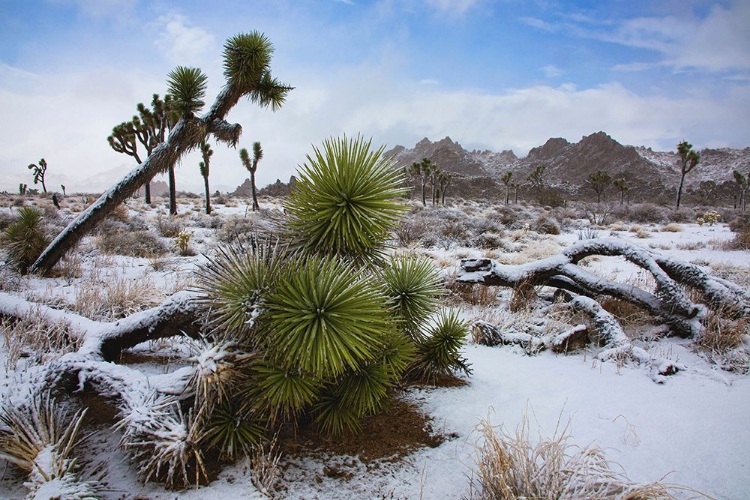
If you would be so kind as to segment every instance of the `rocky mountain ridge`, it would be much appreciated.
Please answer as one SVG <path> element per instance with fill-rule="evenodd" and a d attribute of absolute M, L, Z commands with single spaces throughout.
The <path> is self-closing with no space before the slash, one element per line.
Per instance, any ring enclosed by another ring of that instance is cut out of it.
<path fill-rule="evenodd" d="M 488 150 L 468 151 L 448 137 L 433 143 L 427 138 L 421 140 L 411 150 L 399 145 L 384 154 L 393 158 L 398 167 L 406 167 L 424 158 L 429 158 L 442 169 L 454 173 L 456 194 L 463 196 L 478 194 L 467 192 L 467 185 L 483 185 L 484 195 L 498 189 L 503 194 L 505 188 L 499 181 L 500 176 L 507 171 L 513 172 L 511 181 L 520 183 L 524 192 L 528 175 L 539 165 L 545 165 L 545 179 L 548 186 L 558 190 L 563 198 L 589 200 L 595 193 L 586 182 L 590 174 L 600 170 L 608 172 L 612 178 L 625 178 L 632 201 L 659 201 L 666 202 L 674 197 L 680 176 L 677 152 L 657 152 L 645 147 L 622 145 L 603 131 L 583 137 L 578 143 L 572 143 L 563 138 L 551 138 L 541 146 L 531 149 L 526 157 L 520 158 L 512 151 L 493 152 Z M 738 170 L 744 174 L 750 173 L 750 147 L 742 149 L 706 149 L 699 151 L 701 158 L 699 165 L 686 176 L 686 194 L 693 198 L 699 197 L 700 183 L 713 180 L 717 187 L 713 197 L 729 203 L 736 189 L 732 174 L 733 170 Z M 610 187 L 610 196 L 614 196 L 615 187 Z"/>

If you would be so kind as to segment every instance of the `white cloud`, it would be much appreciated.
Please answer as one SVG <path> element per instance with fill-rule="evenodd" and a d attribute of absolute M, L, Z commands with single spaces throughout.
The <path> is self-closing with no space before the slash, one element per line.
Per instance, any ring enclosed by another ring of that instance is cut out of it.
<path fill-rule="evenodd" d="M 426 4 L 442 12 L 454 13 L 460 15 L 464 13 L 476 4 L 478 3 L 478 0 L 425 0 Z"/>
<path fill-rule="evenodd" d="M 562 74 L 562 70 L 553 65 L 547 65 L 539 69 L 544 73 L 544 75 L 548 78 L 554 78 L 559 76 Z"/>
<path fill-rule="evenodd" d="M 199 65 L 208 54 L 217 53 L 215 36 L 202 28 L 193 26 L 184 16 L 177 14 L 173 14 L 159 18 L 158 23 L 161 28 L 161 33 L 155 43 L 157 47 L 172 63 L 186 65 Z"/>

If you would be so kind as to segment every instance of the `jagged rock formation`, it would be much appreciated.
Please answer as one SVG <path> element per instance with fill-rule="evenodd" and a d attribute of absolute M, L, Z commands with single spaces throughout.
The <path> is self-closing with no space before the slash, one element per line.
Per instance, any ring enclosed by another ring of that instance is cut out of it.
<path fill-rule="evenodd" d="M 549 186 L 559 189 L 566 198 L 590 201 L 595 198 L 595 194 L 586 183 L 589 175 L 599 170 L 607 171 L 613 179 L 623 177 L 631 189 L 630 196 L 633 201 L 656 201 L 671 202 L 679 179 L 676 152 L 655 152 L 648 148 L 622 145 L 604 132 L 596 132 L 573 144 L 562 138 L 551 138 L 544 145 L 531 149 L 526 157 L 520 158 L 512 151 L 493 152 L 476 150 L 469 152 L 448 137 L 436 142 L 423 139 L 412 149 L 397 146 L 384 154 L 394 159 L 399 168 L 428 157 L 443 170 L 453 173 L 455 181 L 450 189 L 452 194 L 466 197 L 481 196 L 502 199 L 505 191 L 498 178 L 505 172 L 512 171 L 514 181 L 525 185 L 528 174 L 539 165 L 544 165 Z M 701 164 L 686 180 L 688 201 L 698 202 L 697 188 L 701 182 L 711 180 L 720 187 L 716 197 L 728 205 L 732 202 L 734 190 L 732 176 L 732 170 L 750 171 L 750 149 L 705 149 L 701 152 Z M 615 188 L 610 188 L 608 194 L 612 200 L 619 198 Z M 522 196 L 529 196 L 521 187 Z"/>

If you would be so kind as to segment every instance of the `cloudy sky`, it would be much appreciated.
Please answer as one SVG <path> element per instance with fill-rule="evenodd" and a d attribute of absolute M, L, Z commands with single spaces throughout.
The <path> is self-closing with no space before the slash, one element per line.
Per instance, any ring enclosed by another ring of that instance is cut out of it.
<path fill-rule="evenodd" d="M 550 137 L 563 137 L 573 142 L 602 129 L 621 143 L 671 150 L 683 137 L 698 147 L 750 147 L 750 0 L 705 1 L 691 0 L 285 0 L 142 1 L 138 0 L 0 0 L 0 190 L 17 191 L 19 181 L 32 182 L 27 165 L 44 157 L 49 165 L 47 184 L 54 189 L 67 182 L 68 191 L 104 189 L 135 165 L 132 158 L 111 151 L 106 140 L 113 126 L 132 117 L 137 102 L 148 102 L 153 93 L 164 94 L 166 74 L 177 65 L 198 66 L 209 76 L 208 103 L 212 102 L 223 82 L 220 55 L 224 41 L 234 34 L 256 30 L 266 33 L 276 48 L 272 66 L 275 77 L 295 87 L 283 108 L 274 113 L 242 100 L 228 118 L 243 125 L 242 148 L 260 140 L 266 153 L 258 172 L 259 185 L 289 178 L 315 145 L 332 136 L 362 134 L 378 145 L 411 147 L 424 136 L 434 141 L 449 136 L 468 149 L 514 150 L 520 157 Z M 232 189 L 247 177 L 236 150 L 216 145 L 209 182 L 222 190 Z M 178 169 L 178 189 L 203 190 L 196 155 L 186 156 Z"/>

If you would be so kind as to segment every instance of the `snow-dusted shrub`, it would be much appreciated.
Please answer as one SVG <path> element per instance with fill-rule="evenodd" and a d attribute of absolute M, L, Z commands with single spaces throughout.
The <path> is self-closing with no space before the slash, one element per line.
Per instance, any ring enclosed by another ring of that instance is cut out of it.
<path fill-rule="evenodd" d="M 41 364 L 64 353 L 77 350 L 81 344 L 80 339 L 74 335 L 68 323 L 64 321 L 59 321 L 51 324 L 40 319 L 38 312 L 32 310 L 19 320 L 7 318 L 1 319 L 0 324 L 7 350 L 6 369 L 15 370 L 18 362 L 23 357 L 28 364 Z"/>
<path fill-rule="evenodd" d="M 116 230 L 118 231 L 100 231 L 96 239 L 96 243 L 97 247 L 102 253 L 116 255 L 123 255 L 137 257 L 150 257 L 162 255 L 167 252 L 167 247 L 159 238 L 150 231 Z"/>
<path fill-rule="evenodd" d="M 478 446 L 468 496 L 471 500 L 490 500 L 523 498 L 546 499 L 577 499 L 598 500 L 651 498 L 668 499 L 676 498 L 673 493 L 683 488 L 658 482 L 645 484 L 632 483 L 623 472 L 614 471 L 603 450 L 595 446 L 579 447 L 568 443 L 570 436 L 567 426 L 549 438 L 532 439 L 529 418 L 525 414 L 519 428 L 512 434 L 503 429 L 498 430 L 484 419 L 478 426 L 482 442 Z"/>
<path fill-rule="evenodd" d="M 671 210 L 651 203 L 642 203 L 629 206 L 627 213 L 622 218 L 633 222 L 644 223 L 651 223 L 660 224 L 669 220 Z M 692 211 L 690 221 L 692 221 Z"/>
<path fill-rule="evenodd" d="M 178 236 L 180 232 L 182 232 L 184 228 L 184 224 L 182 220 L 175 216 L 168 216 L 166 217 L 160 214 L 156 217 L 155 224 L 158 233 L 163 237 L 170 238 L 174 238 Z"/>
<path fill-rule="evenodd" d="M 541 234 L 560 235 L 560 227 L 556 220 L 552 218 L 548 215 L 542 214 L 535 220 L 532 227 L 537 232 Z"/>
<path fill-rule="evenodd" d="M 37 258 L 46 247 L 49 242 L 43 222 L 42 213 L 34 207 L 24 207 L 19 210 L 16 220 L 8 226 L 0 239 L 0 243 L 7 249 L 9 262 L 19 269 L 21 273 L 25 274 L 28 268 Z"/>
<path fill-rule="evenodd" d="M 676 223 L 670 223 L 661 227 L 660 231 L 663 232 L 671 232 L 673 233 L 678 232 L 682 232 L 684 228 L 680 225 Z"/>
<path fill-rule="evenodd" d="M 677 223 L 690 223 L 694 221 L 696 217 L 695 212 L 690 208 L 683 207 L 677 210 L 672 210 L 668 212 L 669 221 Z"/>
<path fill-rule="evenodd" d="M 59 403 L 48 393 L 37 393 L 27 402 L 19 406 L 4 405 L 0 414 L 0 457 L 29 473 L 27 486 L 31 491 L 31 497 L 40 490 L 51 491 L 50 487 L 64 487 L 74 493 L 64 498 L 95 498 L 92 483 L 78 483 L 76 476 L 76 459 L 71 456 L 72 448 L 78 443 L 78 432 L 86 410 L 79 410 L 71 415 L 68 406 Z"/>
<path fill-rule="evenodd" d="M 730 222 L 729 226 L 732 231 L 736 233 L 732 241 L 729 242 L 729 247 L 733 249 L 742 250 L 750 250 L 750 214 L 741 214 L 736 217 Z"/>
<path fill-rule="evenodd" d="M 518 206 L 512 206 L 514 207 L 503 205 L 494 207 L 492 216 L 498 220 L 508 228 L 512 228 L 517 221 L 519 221 L 520 216 Z"/>

